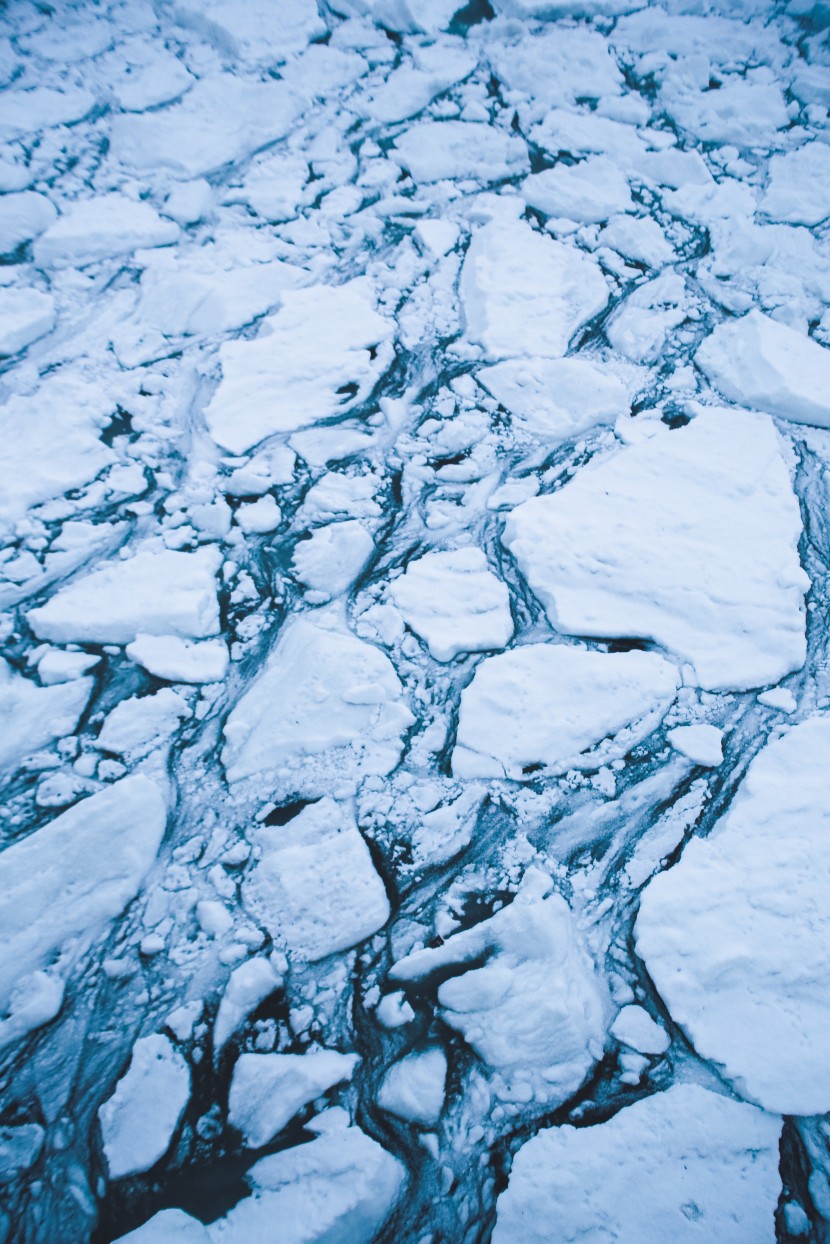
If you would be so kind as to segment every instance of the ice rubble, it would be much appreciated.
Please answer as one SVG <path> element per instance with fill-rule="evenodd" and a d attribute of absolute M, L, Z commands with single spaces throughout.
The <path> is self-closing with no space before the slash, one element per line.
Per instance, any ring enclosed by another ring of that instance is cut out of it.
<path fill-rule="evenodd" d="M 541 1221 L 548 1233 L 773 1238 L 777 1119 L 681 1082 L 723 1083 L 775 1110 L 822 1110 L 821 1050 L 818 762 L 781 761 L 771 796 L 751 795 L 771 756 L 823 729 L 827 695 L 823 637 L 830 264 L 825 216 L 829 92 L 824 5 L 677 0 L 501 0 L 462 7 L 450 0 L 284 0 L 279 12 L 261 0 L 114 0 L 89 12 L 72 3 L 57 17 L 38 5 L 6 6 L 0 21 L 0 245 L 2 677 L 7 966 L 0 1034 L 9 1067 L 0 1107 L 15 1125 L 0 1138 L 1 1235 L 117 1236 L 144 1206 L 172 1206 L 198 1163 L 218 1198 L 210 1223 L 164 1208 L 133 1239 L 199 1241 L 315 1241 L 428 1238 L 519 1238 Z M 787 1123 L 779 1233 L 820 1233 L 827 1200 L 822 1122 Z M 261 1161 L 247 1149 L 249 1194 L 233 1205 L 222 1165 L 245 1142 L 289 1147 Z M 493 1168 L 526 1138 L 496 1212 Z M 648 972 L 633 954 L 634 888 L 645 887 L 638 927 Z M 721 1045 L 751 1003 L 759 1008 L 749 1036 Z M 531 1182 L 541 1198 L 514 1229 L 512 1214 Z M 723 885 L 717 912 L 704 901 L 713 858 Z M 702 936 L 746 912 L 740 940 Z"/>
<path fill-rule="evenodd" d="M 807 720 L 768 744 L 751 764 L 737 796 L 708 839 L 689 842 L 677 866 L 655 878 L 644 892 L 636 927 L 637 949 L 677 1023 L 682 1025 L 702 1056 L 717 1063 L 742 1095 L 775 1112 L 810 1115 L 830 1110 L 826 1008 L 829 928 L 824 893 L 830 860 L 827 828 L 828 786 L 826 765 L 830 720 L 820 717 Z"/>
<path fill-rule="evenodd" d="M 778 434 L 768 416 L 735 410 L 703 408 L 688 425 L 672 430 L 657 428 L 654 436 L 593 464 L 555 493 L 527 501 L 509 514 L 503 538 L 558 631 L 581 636 L 633 638 L 654 641 L 693 666 L 699 685 L 709 688 L 746 688 L 775 682 L 802 665 L 805 657 L 804 593 L 809 585 L 796 554 L 802 522 Z"/>
<path fill-rule="evenodd" d="M 222 760 L 231 783 L 257 775 L 272 775 L 286 791 L 305 798 L 327 794 L 333 781 L 346 785 L 366 773 L 387 773 L 399 760 L 403 736 L 414 720 L 403 700 L 400 682 L 389 659 L 377 649 L 347 633 L 298 618 L 286 625 L 279 641 L 256 679 L 227 718 Z"/>
<path fill-rule="evenodd" d="M 714 1239 L 729 1244 L 774 1244 L 774 1213 L 779 1196 L 778 1145 L 781 1123 L 775 1117 L 692 1084 L 679 1084 L 618 1111 L 609 1121 L 591 1126 L 546 1128 L 524 1144 L 515 1156 L 507 1190 L 499 1197 L 494 1244 L 531 1244 L 552 1238 L 571 1243 L 592 1236 L 628 1244 L 669 1239 L 685 1244 Z"/>
<path fill-rule="evenodd" d="M 595 768 L 620 757 L 655 728 L 673 700 L 679 683 L 677 669 L 657 654 L 646 652 L 604 653 L 562 644 L 528 644 L 482 661 L 462 694 L 457 737 L 452 759 L 453 773 L 460 777 L 503 777 L 521 781 L 541 773 L 558 775 L 570 769 Z"/>
<path fill-rule="evenodd" d="M 507 588 L 488 568 L 486 559 L 480 548 L 468 547 L 450 551 L 429 553 L 409 563 L 404 573 L 391 584 L 390 594 L 407 625 L 425 640 L 433 657 L 442 662 L 450 661 L 461 652 L 475 652 L 504 647 L 512 637 L 513 625 Z"/>

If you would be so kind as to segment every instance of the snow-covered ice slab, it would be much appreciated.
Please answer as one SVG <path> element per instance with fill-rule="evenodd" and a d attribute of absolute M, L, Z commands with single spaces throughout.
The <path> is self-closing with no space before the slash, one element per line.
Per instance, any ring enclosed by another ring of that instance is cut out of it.
<path fill-rule="evenodd" d="M 248 80 L 225 73 L 202 78 L 181 101 L 158 111 L 124 114 L 114 117 L 111 128 L 111 149 L 114 157 L 127 168 L 139 172 L 153 172 L 160 167 L 183 179 L 198 177 L 240 160 L 288 133 L 304 105 L 303 99 L 283 81 Z"/>
<path fill-rule="evenodd" d="M 748 688 L 775 682 L 802 665 L 805 654 L 804 594 L 809 584 L 796 554 L 802 521 L 777 431 L 769 417 L 736 409 L 702 409 L 688 426 L 658 431 L 653 437 L 585 468 L 558 492 L 529 500 L 509 514 L 503 537 L 554 626 L 563 633 L 601 638 L 620 637 L 654 641 L 693 666 L 700 685 L 709 689 Z"/>
<path fill-rule="evenodd" d="M 98 1111 L 105 1159 L 110 1180 L 116 1180 L 148 1170 L 166 1154 L 190 1097 L 190 1071 L 187 1061 L 166 1036 L 154 1034 L 135 1041 L 128 1069 L 118 1083 L 112 1096 L 105 1101 Z"/>
<path fill-rule="evenodd" d="M 52 296 L 33 289 L 19 288 L 0 288 L 0 356 L 15 354 L 51 331 L 55 323 L 55 302 Z"/>
<path fill-rule="evenodd" d="M 399 761 L 403 736 L 415 720 L 402 699 L 402 687 L 390 660 L 377 649 L 347 633 L 298 618 L 287 623 L 277 645 L 258 676 L 230 714 L 226 724 L 222 760 L 231 783 L 257 775 L 274 779 L 286 792 L 309 798 L 329 793 L 332 782 L 354 782 L 361 773 L 387 773 Z"/>
<path fill-rule="evenodd" d="M 757 1109 L 690 1084 L 680 1084 L 623 1109 L 603 1124 L 581 1127 L 546 1128 L 523 1145 L 514 1158 L 508 1188 L 499 1198 L 493 1244 L 541 1244 L 552 1239 L 568 1244 L 594 1239 L 622 1244 L 648 1244 L 670 1240 L 680 1244 L 698 1244 L 715 1240 L 722 1244 L 774 1244 L 776 1236 L 774 1216 L 781 1187 L 778 1173 L 780 1120 Z"/>
<path fill-rule="evenodd" d="M 818 225 L 830 215 L 826 188 L 830 182 L 830 148 L 823 142 L 815 141 L 782 155 L 774 155 L 770 161 L 769 183 L 761 201 L 759 213 L 771 221 L 810 226 Z"/>
<path fill-rule="evenodd" d="M 221 52 L 229 53 L 244 62 L 270 69 L 283 62 L 290 56 L 305 49 L 310 41 L 326 34 L 326 26 L 319 14 L 315 0 L 292 0 L 277 12 L 267 0 L 205 0 L 195 5 L 189 0 L 176 0 L 173 13 L 180 22 L 207 36 Z"/>
<path fill-rule="evenodd" d="M 573 244 L 556 241 L 518 220 L 498 220 L 485 225 L 474 234 L 463 264 L 460 289 L 468 340 L 481 346 L 490 362 L 518 356 L 562 357 L 578 329 L 604 309 L 608 299 L 608 287 L 597 263 Z"/>
<path fill-rule="evenodd" d="M 80 266 L 129 253 L 137 249 L 170 245 L 179 238 L 179 226 L 171 220 L 162 218 L 148 203 L 131 199 L 118 192 L 78 201 L 38 238 L 34 246 L 35 263 L 41 267 Z"/>
<path fill-rule="evenodd" d="M 82 678 L 57 685 L 39 687 L 34 681 L 17 674 L 7 662 L 0 658 L 0 719 L 4 723 L 0 736 L 0 771 L 13 770 L 26 755 L 73 731 L 92 691 L 92 679 Z"/>
<path fill-rule="evenodd" d="M 405 1184 L 405 1169 L 399 1161 L 358 1128 L 350 1127 L 319 1136 L 316 1140 L 261 1159 L 247 1174 L 255 1191 L 209 1229 L 212 1244 L 264 1244 L 273 1239 L 275 1223 L 279 1223 L 279 1244 L 371 1244 L 392 1210 Z"/>
<path fill-rule="evenodd" d="M 315 961 L 358 944 L 382 927 L 391 913 L 388 898 L 368 849 L 348 810 L 327 797 L 301 811 L 286 827 L 262 827 L 252 836 L 259 858 L 243 883 L 242 896 L 247 912 L 276 939 L 281 939 L 298 958 Z"/>
<path fill-rule="evenodd" d="M 734 801 L 709 838 L 691 840 L 677 865 L 653 880 L 644 893 L 636 926 L 637 948 L 675 1020 L 684 1027 L 700 1055 L 719 1064 L 738 1092 L 772 1111 L 800 1115 L 820 1114 L 830 1109 L 830 1027 L 827 1014 L 830 991 L 830 923 L 826 900 L 827 877 L 830 873 L 830 782 L 827 769 L 830 718 L 813 718 L 765 746 L 753 762 Z"/>
<path fill-rule="evenodd" d="M 703 341 L 694 360 L 724 396 L 745 406 L 766 412 L 794 422 L 830 427 L 830 351 L 803 334 L 754 310 L 742 318 L 725 320 Z"/>
<path fill-rule="evenodd" d="M 234 1065 L 229 1097 L 229 1123 L 243 1135 L 246 1147 L 256 1149 L 268 1144 L 300 1110 L 337 1084 L 350 1079 L 358 1060 L 357 1056 L 320 1048 L 303 1054 L 243 1054 Z"/>
<path fill-rule="evenodd" d="M 383 1110 L 407 1121 L 418 1123 L 424 1126 L 434 1126 L 441 1114 L 446 1090 L 447 1060 L 445 1053 L 439 1046 L 411 1054 L 392 1065 L 385 1078 L 378 1094 L 378 1104 Z"/>
<path fill-rule="evenodd" d="M 606 653 L 553 643 L 524 645 L 483 661 L 462 696 L 457 737 L 452 760 L 453 773 L 459 777 L 502 777 L 522 781 L 575 769 L 596 768 L 623 755 L 657 726 L 676 695 L 679 679 L 676 667 L 653 652 Z"/>
<path fill-rule="evenodd" d="M 137 894 L 159 848 L 166 823 L 166 806 L 158 785 L 143 776 L 128 777 L 81 802 L 45 826 L 0 852 L 0 935 L 4 948 L 0 961 L 0 1005 L 9 1016 L 0 1024 L 0 1044 L 15 1038 L 53 1018 L 60 1006 L 60 994 L 52 994 L 53 1005 L 43 1011 L 35 1004 L 44 982 L 44 970 L 69 939 L 90 942 L 118 915 Z"/>
<path fill-rule="evenodd" d="M 390 974 L 393 981 L 417 982 L 435 972 L 458 971 L 438 987 L 437 996 L 443 1021 L 458 1031 L 497 1077 L 496 1090 L 507 1100 L 551 1107 L 562 1103 L 577 1090 L 603 1052 L 608 1004 L 602 982 L 586 950 L 567 901 L 551 890 L 550 878 L 535 869 L 528 872 L 513 902 L 482 923 L 451 936 L 439 947 L 414 951 L 394 965 Z"/>
<path fill-rule="evenodd" d="M 157 550 L 141 549 L 123 560 L 114 560 L 73 581 L 59 591 L 44 605 L 29 611 L 28 620 L 37 637 L 59 643 L 80 642 L 130 644 L 140 635 L 174 635 L 183 638 L 206 638 L 220 631 L 215 576 L 220 559 L 216 549 L 206 546 L 193 553 L 176 552 L 162 548 Z"/>
<path fill-rule="evenodd" d="M 593 361 L 579 357 L 558 359 L 534 358 L 507 359 L 476 372 L 476 380 L 511 414 L 514 427 L 551 445 L 574 437 L 597 425 L 611 424 L 630 411 L 629 393 L 623 381 Z"/>
<path fill-rule="evenodd" d="M 501 130 L 478 122 L 450 121 L 425 121 L 413 125 L 399 136 L 390 155 L 418 182 L 435 182 L 452 178 L 473 178 L 485 182 L 496 182 L 521 175 L 530 170 L 526 142 L 508 129 Z"/>
<path fill-rule="evenodd" d="M 527 177 L 520 187 L 520 193 L 527 204 L 548 216 L 559 217 L 582 223 L 607 221 L 612 216 L 634 210 L 634 205 L 626 178 L 612 160 L 604 156 L 595 156 L 572 166 L 560 164 Z"/>
<path fill-rule="evenodd" d="M 281 309 L 266 321 L 257 339 L 227 342 L 221 349 L 222 380 L 205 414 L 208 427 L 216 442 L 236 453 L 243 453 L 271 434 L 291 431 L 347 411 L 368 395 L 389 359 L 389 350 L 383 348 L 392 334 L 392 323 L 376 311 L 370 284 L 363 278 L 338 286 L 323 286 L 283 292 Z"/>
<path fill-rule="evenodd" d="M 437 661 L 448 662 L 461 652 L 477 652 L 505 647 L 513 635 L 513 625 L 507 587 L 488 567 L 485 555 L 475 546 L 448 551 L 429 553 L 409 564 L 404 574 L 391 584 L 390 594 L 405 621 L 428 645 L 431 654 Z"/>

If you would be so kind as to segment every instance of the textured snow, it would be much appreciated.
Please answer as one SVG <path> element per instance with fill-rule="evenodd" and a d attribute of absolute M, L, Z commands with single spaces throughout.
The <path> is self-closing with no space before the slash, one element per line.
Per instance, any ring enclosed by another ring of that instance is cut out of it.
<path fill-rule="evenodd" d="M 409 564 L 404 574 L 392 583 L 389 593 L 408 626 L 426 642 L 433 657 L 442 662 L 450 661 L 461 652 L 475 652 L 504 647 L 512 637 L 513 625 L 507 588 L 488 568 L 485 556 L 478 548 L 470 547 L 450 551 L 429 553 Z"/>
<path fill-rule="evenodd" d="M 260 858 L 243 885 L 243 901 L 247 910 L 275 938 L 282 938 L 293 954 L 313 962 L 365 940 L 385 923 L 390 913 L 389 902 L 366 845 L 347 809 L 327 797 L 304 809 L 285 827 L 259 829 L 254 837 Z"/>
<path fill-rule="evenodd" d="M 830 720 L 814 717 L 767 745 L 753 761 L 735 800 L 708 838 L 690 841 L 676 866 L 653 880 L 644 893 L 636 926 L 637 948 L 673 1016 L 703 1057 L 716 1061 L 741 1094 L 774 1112 L 813 1115 L 830 1109 L 827 1003 L 830 932 L 825 895 L 830 860 L 826 755 L 830 737 Z"/>
<path fill-rule="evenodd" d="M 153 1035 L 137 1040 L 133 1048 L 129 1067 L 112 1094 L 98 1110 L 104 1154 L 110 1178 L 116 1180 L 150 1169 L 167 1151 L 190 1097 L 190 1071 L 185 1059 L 168 1038 L 162 1035 Z"/>
<path fill-rule="evenodd" d="M 243 1135 L 246 1148 L 261 1148 L 270 1142 L 300 1110 L 335 1085 L 350 1079 L 358 1060 L 356 1056 L 323 1049 L 302 1054 L 243 1054 L 235 1064 L 230 1087 L 228 1120 Z"/>
<path fill-rule="evenodd" d="M 725 1244 L 773 1244 L 776 1238 L 774 1214 L 780 1190 L 778 1171 L 779 1119 L 694 1085 L 681 1084 L 622 1109 L 605 1123 L 577 1128 L 568 1125 L 542 1130 L 519 1150 L 514 1159 L 507 1191 L 500 1196 L 493 1239 L 496 1244 L 529 1244 L 552 1239 L 571 1242 L 593 1238 L 630 1244 L 669 1239 L 685 1244 L 717 1239 Z"/>
<path fill-rule="evenodd" d="M 522 781 L 539 773 L 558 774 L 570 769 L 595 768 L 622 755 L 658 725 L 675 696 L 678 684 L 677 669 L 657 654 L 644 652 L 604 653 L 558 644 L 529 644 L 483 661 L 462 695 L 457 738 L 452 760 L 454 774 L 463 777 L 504 777 Z"/>
<path fill-rule="evenodd" d="M 299 617 L 287 626 L 261 673 L 231 712 L 226 723 L 222 759 L 231 783 L 259 774 L 272 774 L 283 788 L 303 797 L 326 794 L 333 779 L 349 782 L 366 773 L 386 773 L 398 762 L 403 735 L 412 723 L 412 715 L 402 699 L 402 686 L 388 658 L 374 647 L 345 632 L 327 629 Z"/>
<path fill-rule="evenodd" d="M 775 321 L 754 309 L 740 319 L 726 320 L 700 345 L 694 360 L 724 396 L 745 406 L 764 411 L 795 422 L 830 427 L 830 351 L 787 325 Z"/>
<path fill-rule="evenodd" d="M 481 346 L 490 361 L 519 356 L 559 357 L 565 354 L 572 338 L 581 326 L 604 309 L 608 298 L 608 287 L 596 262 L 569 243 L 558 242 L 532 230 L 528 224 L 519 220 L 486 224 L 474 234 L 463 264 L 460 289 L 468 339 Z"/>
<path fill-rule="evenodd" d="M 700 685 L 710 688 L 747 688 L 775 681 L 803 665 L 805 650 L 803 595 L 809 584 L 796 555 L 802 525 L 778 434 L 768 417 L 734 410 L 702 410 L 687 426 L 657 434 L 591 466 L 554 494 L 529 500 L 509 515 L 503 538 L 558 631 L 584 636 L 637 638 L 656 641 L 693 666 Z"/>

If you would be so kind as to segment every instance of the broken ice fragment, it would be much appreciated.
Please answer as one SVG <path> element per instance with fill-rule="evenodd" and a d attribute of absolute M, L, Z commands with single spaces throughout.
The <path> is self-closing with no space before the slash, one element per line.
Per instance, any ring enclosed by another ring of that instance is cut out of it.
<path fill-rule="evenodd" d="M 148 1170 L 165 1155 L 190 1097 L 190 1071 L 184 1058 L 166 1036 L 154 1034 L 140 1039 L 134 1043 L 129 1067 L 118 1083 L 113 1094 L 99 1109 L 103 1148 L 110 1179 L 115 1180 Z"/>
<path fill-rule="evenodd" d="M 504 647 L 513 635 L 513 624 L 506 585 L 489 570 L 486 557 L 478 547 L 468 547 L 455 550 L 429 553 L 409 563 L 405 573 L 390 584 L 390 595 L 408 625 L 425 640 L 433 657 L 442 662 L 450 661 L 461 652 L 475 652 Z"/>
<path fill-rule="evenodd" d="M 229 1097 L 228 1123 L 242 1133 L 247 1148 L 261 1148 L 272 1140 L 301 1109 L 335 1085 L 350 1079 L 358 1060 L 357 1056 L 324 1049 L 312 1049 L 302 1054 L 243 1054 L 234 1065 Z"/>

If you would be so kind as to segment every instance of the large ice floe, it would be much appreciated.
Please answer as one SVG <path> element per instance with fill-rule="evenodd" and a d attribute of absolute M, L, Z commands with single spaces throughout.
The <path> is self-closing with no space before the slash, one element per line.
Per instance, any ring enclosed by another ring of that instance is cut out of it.
<path fill-rule="evenodd" d="M 830 641 L 830 6 L 817 0 L 8 0 L 0 19 L 0 1244 L 560 1244 L 820 1244 L 830 1233 L 829 847 Z"/>

